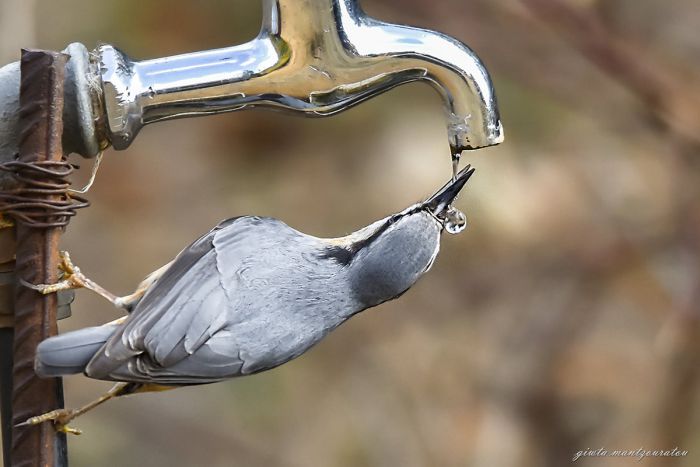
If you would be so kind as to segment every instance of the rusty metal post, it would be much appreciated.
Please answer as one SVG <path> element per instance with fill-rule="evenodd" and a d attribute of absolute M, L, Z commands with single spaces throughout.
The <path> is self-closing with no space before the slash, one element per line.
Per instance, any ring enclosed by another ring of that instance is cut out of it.
<path fill-rule="evenodd" d="M 12 380 L 3 378 L 0 382 L 0 408 L 2 416 L 2 432 L 3 454 L 3 462 L 5 467 L 10 467 L 11 425 L 11 402 Z M 0 328 L 0 373 L 4 374 L 11 373 L 12 367 L 12 356 L 13 328 L 8 327 L 4 328 Z"/>
<path fill-rule="evenodd" d="M 14 310 L 15 306 L 14 295 L 15 277 L 14 273 L 15 267 L 15 228 L 0 228 L 0 410 L 2 425 L 2 455 L 4 467 L 10 467 L 10 453 L 12 442 L 12 365 L 13 359 L 12 344 L 14 340 Z"/>
<path fill-rule="evenodd" d="M 62 120 L 65 66 L 69 57 L 61 53 L 23 50 L 21 64 L 20 117 L 20 163 L 31 164 L 44 163 L 59 163 L 63 160 L 62 139 L 63 125 Z M 37 345 L 44 339 L 57 333 L 56 315 L 57 299 L 55 294 L 44 296 L 20 285 L 16 288 L 15 309 L 13 387 L 13 421 L 15 425 L 30 417 L 62 407 L 62 384 L 60 379 L 39 379 L 34 372 L 33 363 Z M 16 274 L 18 282 L 22 280 L 32 283 L 52 283 L 57 281 L 58 243 L 61 228 L 38 228 L 17 220 Z M 12 435 L 11 463 L 15 467 L 50 467 L 67 465 L 66 436 L 56 433 L 51 424 L 45 423 L 34 427 L 14 427 Z M 60 202 L 60 196 L 33 184 L 28 191 L 37 201 Z"/>
<path fill-rule="evenodd" d="M 7 227 L 3 228 L 0 224 L 0 411 L 2 428 L 3 461 L 4 467 L 10 467 L 11 434 L 12 428 L 12 368 L 13 364 L 14 288 L 15 284 L 14 263 L 16 246 L 15 231 L 14 227 Z M 3 185 L 0 181 L 0 189 Z M 0 219 L 1 224 L 4 219 Z"/>

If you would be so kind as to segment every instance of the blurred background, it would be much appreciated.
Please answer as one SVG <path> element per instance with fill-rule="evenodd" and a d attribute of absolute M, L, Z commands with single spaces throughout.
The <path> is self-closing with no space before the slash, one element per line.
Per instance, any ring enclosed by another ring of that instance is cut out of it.
<path fill-rule="evenodd" d="M 493 75 L 507 139 L 501 146 L 464 155 L 478 170 L 458 204 L 471 220 L 466 233 L 443 238 L 442 253 L 431 272 L 403 297 L 356 317 L 303 357 L 271 372 L 229 382 L 116 400 L 76 421 L 86 434 L 68 441 L 72 466 L 419 467 L 557 467 L 569 464 L 576 452 L 587 449 L 682 449 L 687 457 L 656 459 L 582 458 L 575 463 L 584 466 L 700 466 L 700 409 L 698 401 L 700 290 L 700 150 L 700 5 L 694 0 L 364 0 L 365 10 L 380 18 L 440 30 L 467 42 L 481 57 Z M 128 293 L 144 277 L 221 219 L 247 213 L 277 217 L 303 232 L 320 236 L 343 235 L 429 195 L 450 176 L 450 162 L 440 98 L 428 85 L 411 83 L 330 119 L 309 120 L 255 110 L 148 126 L 127 152 L 108 151 L 90 197 L 92 208 L 79 212 L 62 243 L 89 276 L 118 294 Z M 72 41 L 115 44 L 137 59 L 239 44 L 255 36 L 260 25 L 260 3 L 241 0 L 185 1 L 0 0 L 0 64 L 18 60 L 20 46 L 60 50 Z M 116 319 L 118 312 L 90 292 L 78 291 L 72 318 L 59 324 L 63 331 Z M 82 405 L 111 386 L 76 376 L 65 379 L 68 406 Z M 85 160 L 75 183 L 86 180 L 91 163 Z"/>

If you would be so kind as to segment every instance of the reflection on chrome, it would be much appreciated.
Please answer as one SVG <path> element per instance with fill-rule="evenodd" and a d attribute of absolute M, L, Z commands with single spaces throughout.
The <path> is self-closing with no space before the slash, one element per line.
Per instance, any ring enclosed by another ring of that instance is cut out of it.
<path fill-rule="evenodd" d="M 337 113 L 400 84 L 421 80 L 431 83 L 443 98 L 447 114 L 448 136 L 453 153 L 498 144 L 503 140 L 501 123 L 491 80 L 487 71 L 474 52 L 458 40 L 433 31 L 381 22 L 366 16 L 355 0 L 263 0 L 264 12 L 262 30 L 257 38 L 243 45 L 146 61 L 132 61 L 123 53 L 108 44 L 99 48 L 100 69 L 109 137 L 115 149 L 127 148 L 143 125 L 163 120 L 259 107 L 268 107 L 301 113 L 307 116 L 325 116 Z"/>

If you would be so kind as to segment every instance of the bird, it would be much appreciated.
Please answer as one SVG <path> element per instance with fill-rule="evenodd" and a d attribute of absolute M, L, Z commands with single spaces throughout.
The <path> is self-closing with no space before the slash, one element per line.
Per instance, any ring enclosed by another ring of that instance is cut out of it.
<path fill-rule="evenodd" d="M 304 234 L 273 218 L 242 216 L 225 220 L 179 253 L 175 259 L 147 277 L 133 294 L 118 298 L 84 276 L 65 253 L 63 260 L 64 281 L 51 285 L 26 285 L 42 293 L 52 293 L 65 288 L 85 287 L 93 290 L 128 312 L 126 316 L 106 324 L 65 333 L 43 340 L 36 349 L 35 370 L 40 377 L 54 377 L 81 373 L 90 378 L 117 382 L 116 386 L 95 401 L 77 409 L 60 409 L 30 418 L 20 425 L 34 425 L 51 421 L 57 430 L 79 434 L 79 430 L 67 426 L 72 420 L 106 401 L 123 395 L 211 383 L 270 370 L 303 354 L 345 321 L 362 311 L 399 297 L 416 283 L 432 266 L 439 252 L 441 235 L 453 211 L 452 204 L 473 173 L 474 169 L 469 165 L 428 199 L 375 222 L 345 237 L 325 239 Z"/>

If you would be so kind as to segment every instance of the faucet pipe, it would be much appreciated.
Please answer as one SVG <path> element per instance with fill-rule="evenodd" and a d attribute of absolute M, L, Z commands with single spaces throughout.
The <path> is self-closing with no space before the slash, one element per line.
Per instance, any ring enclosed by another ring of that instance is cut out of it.
<path fill-rule="evenodd" d="M 263 23 L 259 36 L 243 45 L 136 62 L 112 45 L 103 45 L 90 54 L 82 44 L 71 44 L 66 50 L 72 57 L 69 63 L 65 126 L 66 151 L 93 157 L 110 144 L 117 149 L 127 149 L 144 125 L 171 119 L 264 107 L 315 117 L 333 115 L 404 83 L 422 81 L 430 83 L 438 92 L 445 106 L 447 135 L 453 155 L 503 142 L 503 132 L 492 82 L 487 69 L 473 51 L 456 39 L 434 31 L 382 22 L 366 15 L 355 0 L 263 0 Z M 0 162 L 16 154 L 17 97 L 19 93 L 19 67 L 11 64 L 0 69 Z"/>

